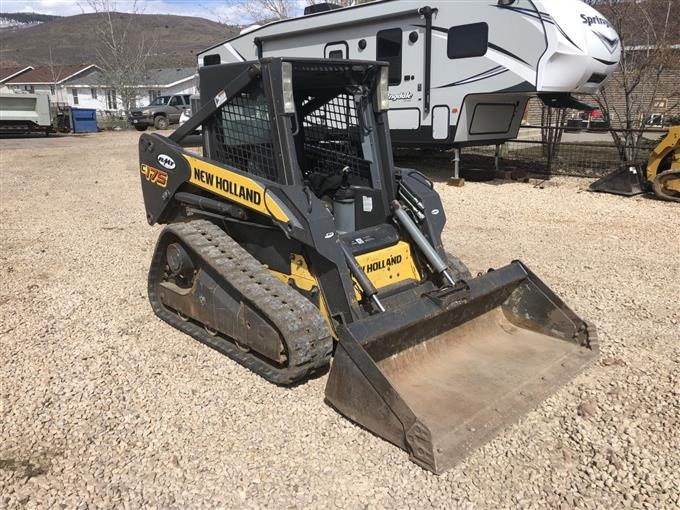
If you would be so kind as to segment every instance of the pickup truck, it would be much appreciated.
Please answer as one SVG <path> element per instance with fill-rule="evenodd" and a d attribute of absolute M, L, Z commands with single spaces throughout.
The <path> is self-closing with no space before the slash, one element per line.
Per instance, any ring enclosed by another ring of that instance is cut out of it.
<path fill-rule="evenodd" d="M 190 94 L 158 96 L 146 107 L 131 109 L 128 115 L 128 122 L 139 131 L 145 131 L 150 125 L 160 130 L 167 129 L 169 125 L 178 123 L 181 115 L 183 111 L 190 108 Z"/>

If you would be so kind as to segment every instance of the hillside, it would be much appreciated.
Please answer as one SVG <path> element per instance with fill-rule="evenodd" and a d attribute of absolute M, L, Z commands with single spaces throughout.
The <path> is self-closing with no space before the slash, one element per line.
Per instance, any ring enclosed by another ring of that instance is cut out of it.
<path fill-rule="evenodd" d="M 0 30 L 12 30 L 29 26 L 31 26 L 46 22 L 58 18 L 58 16 L 24 12 L 18 13 L 8 13 L 0 12 Z"/>
<path fill-rule="evenodd" d="M 17 30 L 0 31 L 0 65 L 44 65 L 50 63 L 50 48 L 51 48 L 53 64 L 96 63 L 96 48 L 97 42 L 94 31 L 97 20 L 97 14 L 83 14 L 74 16 L 58 18 Z M 126 24 L 130 22 L 132 41 L 137 43 L 142 37 L 147 41 L 152 40 L 156 42 L 155 53 L 148 63 L 150 67 L 192 66 L 196 64 L 196 52 L 238 33 L 238 28 L 224 25 L 202 18 L 167 15 L 149 15 L 114 13 L 120 22 Z"/>

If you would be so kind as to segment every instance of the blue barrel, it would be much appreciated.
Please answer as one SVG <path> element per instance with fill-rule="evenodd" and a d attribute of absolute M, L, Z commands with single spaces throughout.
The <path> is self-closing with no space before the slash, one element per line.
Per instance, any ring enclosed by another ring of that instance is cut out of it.
<path fill-rule="evenodd" d="M 72 131 L 75 133 L 81 133 L 96 132 L 98 131 L 96 115 L 96 109 L 80 108 L 71 108 L 71 121 Z"/>

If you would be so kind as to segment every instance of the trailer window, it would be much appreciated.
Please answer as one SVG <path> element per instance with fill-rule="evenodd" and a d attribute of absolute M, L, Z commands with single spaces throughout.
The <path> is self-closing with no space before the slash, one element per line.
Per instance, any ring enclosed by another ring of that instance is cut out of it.
<path fill-rule="evenodd" d="M 448 31 L 447 54 L 450 59 L 456 59 L 482 56 L 486 54 L 488 46 L 488 24 L 484 22 L 452 27 Z"/>
<path fill-rule="evenodd" d="M 389 85 L 397 85 L 401 83 L 402 61 L 402 30 L 398 28 L 379 31 L 377 34 L 377 41 L 376 60 L 390 63 L 389 70 Z"/>

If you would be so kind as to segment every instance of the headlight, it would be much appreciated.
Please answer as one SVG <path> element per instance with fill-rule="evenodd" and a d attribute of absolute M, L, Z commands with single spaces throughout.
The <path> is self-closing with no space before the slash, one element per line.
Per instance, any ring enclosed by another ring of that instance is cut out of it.
<path fill-rule="evenodd" d="M 282 62 L 282 85 L 284 113 L 291 114 L 295 113 L 295 107 L 292 80 L 292 64 L 289 62 Z"/>
<path fill-rule="evenodd" d="M 149 115 L 151 114 L 151 110 L 150 109 L 146 109 L 141 111 L 141 113 L 144 115 Z"/>
<path fill-rule="evenodd" d="M 389 108 L 389 66 L 381 66 L 380 73 L 380 80 L 378 85 L 377 94 L 377 101 L 378 107 L 380 111 L 387 111 Z"/>

